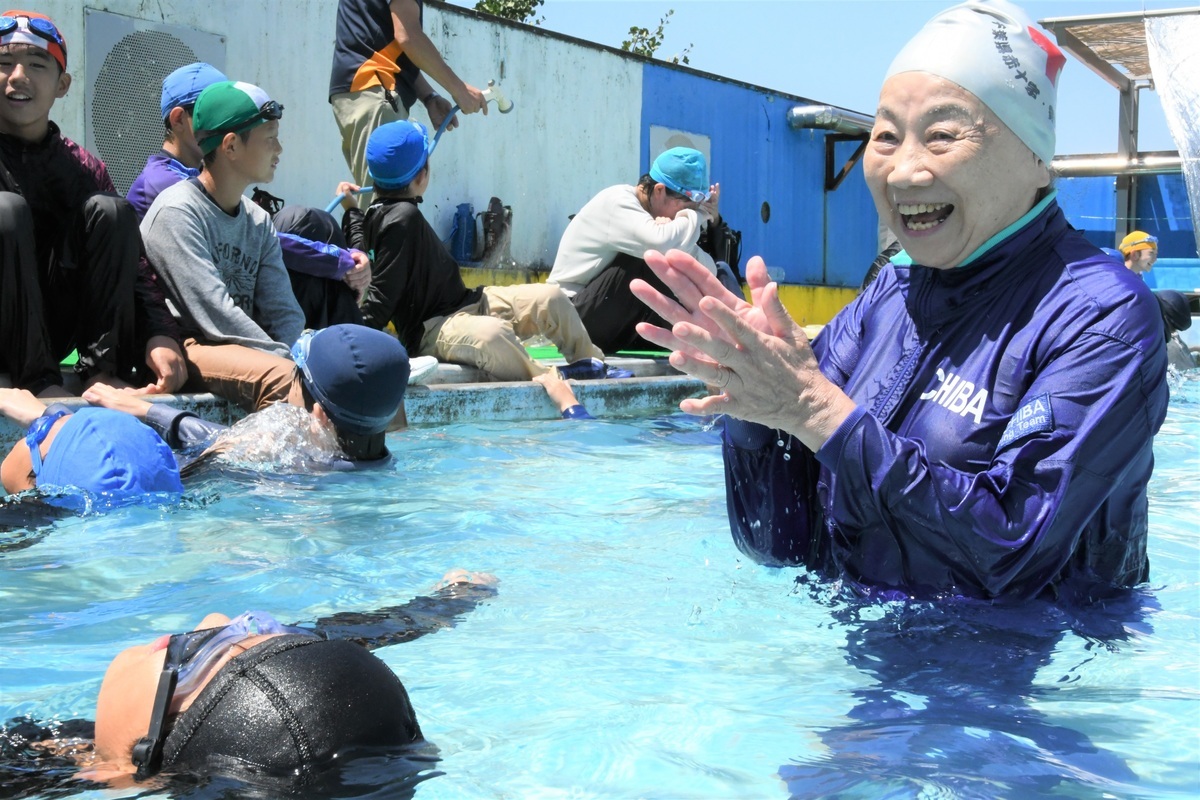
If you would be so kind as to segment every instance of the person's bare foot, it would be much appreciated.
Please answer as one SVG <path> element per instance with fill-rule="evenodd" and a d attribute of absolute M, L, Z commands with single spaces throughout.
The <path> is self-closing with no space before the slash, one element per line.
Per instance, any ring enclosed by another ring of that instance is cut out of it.
<path fill-rule="evenodd" d="M 579 403 L 569 383 L 563 379 L 556 368 L 551 368 L 544 373 L 532 378 L 533 381 L 542 385 L 550 398 L 556 405 L 560 413 Z"/>

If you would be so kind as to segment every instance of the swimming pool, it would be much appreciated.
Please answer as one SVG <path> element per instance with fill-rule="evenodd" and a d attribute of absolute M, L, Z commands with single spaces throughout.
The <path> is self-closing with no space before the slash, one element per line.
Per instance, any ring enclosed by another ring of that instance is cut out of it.
<path fill-rule="evenodd" d="M 726 530 L 721 462 L 714 435 L 690 418 L 460 425 L 414 429 L 391 439 L 395 462 L 389 470 L 299 479 L 205 477 L 184 509 L 123 509 L 105 517 L 62 521 L 38 540 L 0 554 L 0 716 L 91 717 L 102 671 L 120 648 L 193 625 L 208 610 L 268 609 L 283 621 L 392 605 L 424 592 L 451 566 L 490 571 L 501 578 L 498 595 L 450 629 L 376 652 L 406 681 L 426 736 L 437 745 L 440 760 L 415 788 L 417 798 L 756 798 L 803 797 L 1192 797 L 1200 790 L 1200 654 L 1200 505 L 1195 488 L 1200 459 L 1200 380 L 1176 380 L 1151 491 L 1151 584 L 1128 603 L 1077 620 L 1042 604 L 1007 611 L 964 604 L 850 602 L 832 585 L 791 569 L 763 569 L 738 555 Z M 390 796 L 403 791 L 375 775 L 354 796 Z M 93 792 L 106 799 L 135 793 Z"/>

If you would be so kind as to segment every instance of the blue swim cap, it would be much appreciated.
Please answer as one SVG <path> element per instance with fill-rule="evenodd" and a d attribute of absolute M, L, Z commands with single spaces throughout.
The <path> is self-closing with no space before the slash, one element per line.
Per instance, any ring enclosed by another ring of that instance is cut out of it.
<path fill-rule="evenodd" d="M 1101 251 L 1115 261 L 1123 265 L 1124 263 L 1124 256 L 1117 250 L 1113 248 L 1105 247 L 1100 249 Z"/>
<path fill-rule="evenodd" d="M 181 493 L 182 489 L 178 467 L 171 450 L 155 431 L 128 414 L 108 409 L 86 407 L 70 415 L 59 430 L 36 475 L 38 489 L 80 489 L 105 504 L 118 505 L 136 501 L 151 493 Z"/>
<path fill-rule="evenodd" d="M 226 76 L 210 64 L 197 62 L 176 69 L 163 80 L 160 105 L 163 120 L 166 120 L 172 108 L 194 106 L 199 96 L 208 86 L 228 80 Z"/>
<path fill-rule="evenodd" d="M 315 401 L 319 403 L 341 433 L 360 435 L 382 434 L 397 413 L 406 391 L 410 367 L 408 354 L 400 342 L 384 332 L 360 325 L 342 324 L 302 335 L 293 346 L 292 355 L 302 374 L 304 385 Z"/>
<path fill-rule="evenodd" d="M 428 140 L 427 130 L 422 124 L 402 120 L 383 125 L 375 129 L 370 136 L 366 148 L 366 156 L 369 174 L 375 186 L 381 189 L 398 189 L 410 184 L 425 164 L 433 148 Z"/>
<path fill-rule="evenodd" d="M 649 171 L 650 177 L 675 192 L 686 195 L 695 202 L 702 202 L 709 197 L 709 184 L 707 163 L 703 154 L 694 148 L 676 147 L 665 151 L 655 159 Z"/>

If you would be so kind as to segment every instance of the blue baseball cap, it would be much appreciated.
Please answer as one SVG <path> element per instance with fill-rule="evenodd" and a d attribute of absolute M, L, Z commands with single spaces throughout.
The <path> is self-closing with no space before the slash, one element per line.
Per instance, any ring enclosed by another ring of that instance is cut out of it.
<path fill-rule="evenodd" d="M 110 505 L 120 505 L 139 500 L 150 494 L 183 492 L 179 471 L 172 450 L 155 431 L 129 414 L 104 408 L 87 407 L 74 411 L 61 426 L 36 474 L 38 489 L 72 489 L 85 491 L 95 500 Z"/>
<path fill-rule="evenodd" d="M 208 86 L 229 80 L 224 74 L 211 65 L 203 62 L 197 62 L 178 68 L 171 73 L 162 81 L 161 106 L 162 119 L 166 120 L 171 110 L 176 107 L 193 107 L 199 96 Z"/>
<path fill-rule="evenodd" d="M 655 159 L 648 174 L 657 182 L 695 202 L 704 202 L 710 197 L 707 161 L 703 154 L 695 149 L 682 147 L 675 147 L 665 151 Z"/>
<path fill-rule="evenodd" d="M 421 124 L 404 120 L 385 124 L 375 129 L 370 136 L 366 148 L 366 156 L 369 174 L 375 186 L 382 189 L 398 189 L 410 184 L 426 163 L 433 148 L 428 140 L 427 129 Z"/>
<path fill-rule="evenodd" d="M 363 460 L 387 455 L 382 440 L 389 424 L 399 411 L 407 386 L 410 369 L 407 351 L 399 341 L 384 332 L 359 325 L 343 324 L 316 331 L 305 332 L 292 347 L 293 358 L 302 375 L 303 385 L 314 401 L 320 404 L 338 430 L 339 442 L 349 457 Z"/>

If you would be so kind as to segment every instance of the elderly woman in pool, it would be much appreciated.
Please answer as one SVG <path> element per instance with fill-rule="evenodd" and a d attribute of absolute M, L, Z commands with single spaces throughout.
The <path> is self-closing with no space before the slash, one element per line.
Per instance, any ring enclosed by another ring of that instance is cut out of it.
<path fill-rule="evenodd" d="M 896 58 L 884 84 L 863 167 L 880 216 L 899 237 L 905 251 L 811 343 L 784 310 L 760 258 L 747 265 L 752 304 L 728 293 L 681 252 L 646 257 L 680 300 L 675 304 L 643 283 L 633 291 L 674 326 L 638 329 L 643 336 L 673 350 L 671 362 L 720 392 L 682 405 L 691 414 L 728 413 L 724 451 L 730 524 L 739 549 L 767 564 L 801 564 L 843 577 L 861 590 L 908 595 L 1024 599 L 1040 596 L 1086 601 L 1147 579 L 1147 485 L 1152 469 L 1152 439 L 1164 417 L 1168 398 L 1162 330 L 1154 299 L 1138 278 L 1111 261 L 1067 224 L 1051 185 L 1055 83 L 1064 59 L 1055 46 L 1011 3 L 974 1 L 936 15 Z"/>

